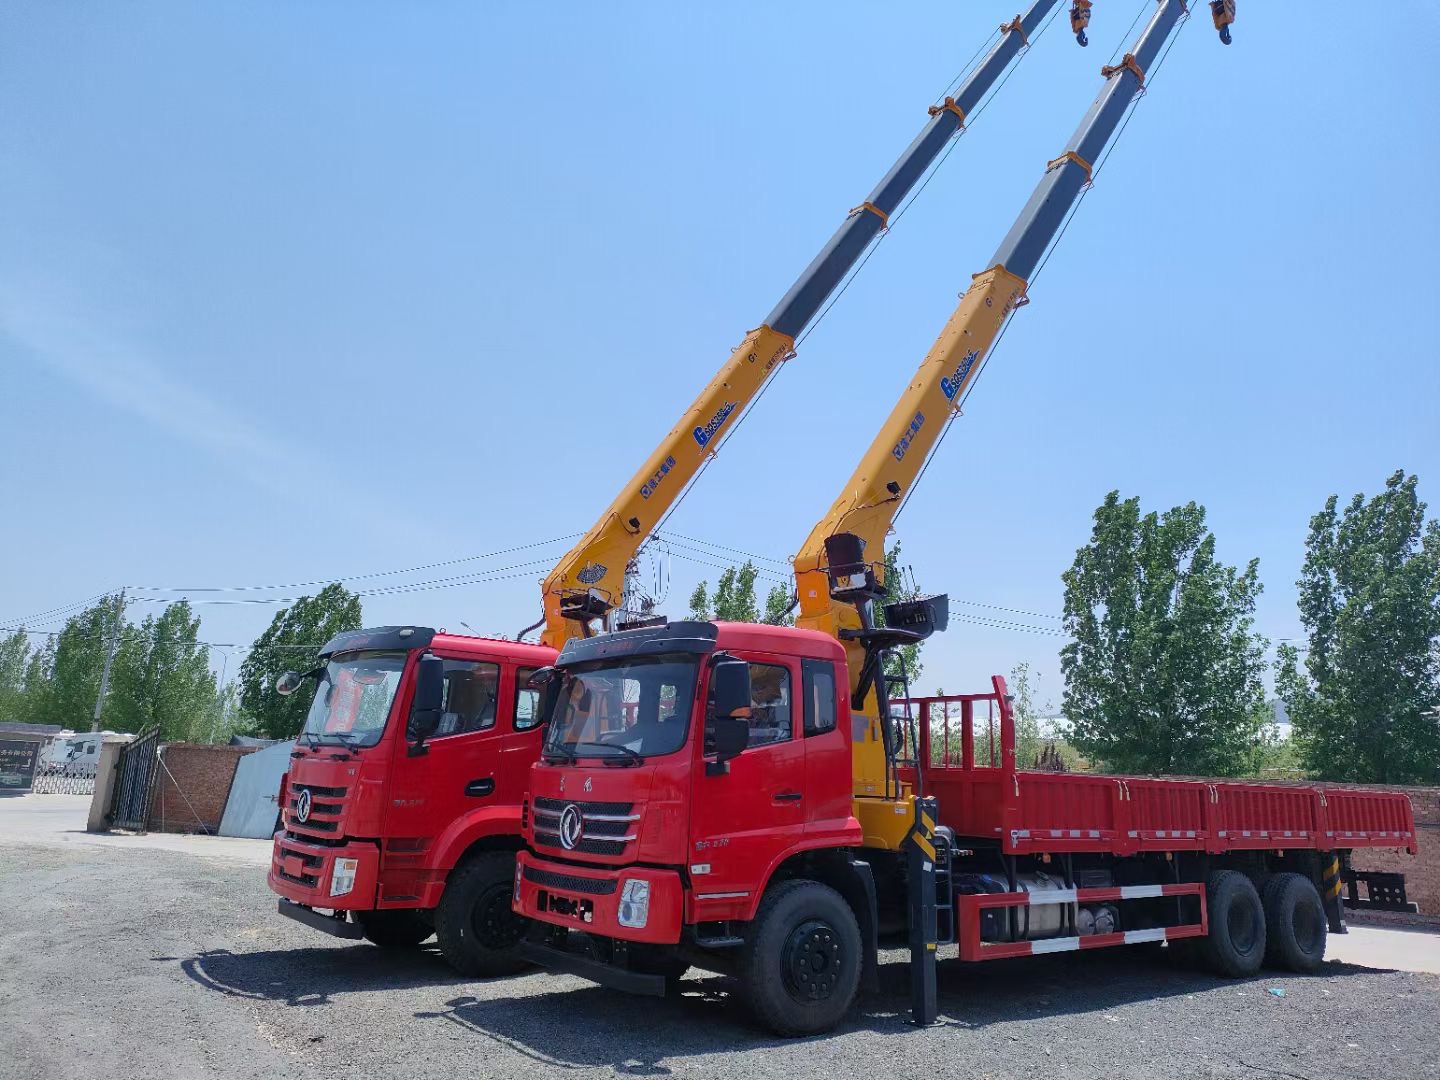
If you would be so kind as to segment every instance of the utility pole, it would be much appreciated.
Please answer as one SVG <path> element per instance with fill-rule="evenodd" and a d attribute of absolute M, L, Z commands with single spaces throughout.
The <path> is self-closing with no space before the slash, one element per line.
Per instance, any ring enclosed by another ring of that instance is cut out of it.
<path fill-rule="evenodd" d="M 104 701 L 108 688 L 114 657 L 117 650 L 126 606 L 125 591 L 123 587 L 117 597 L 115 624 L 108 643 L 104 662 L 99 690 L 93 716 L 91 731 L 96 732 L 100 730 L 101 719 Z"/>

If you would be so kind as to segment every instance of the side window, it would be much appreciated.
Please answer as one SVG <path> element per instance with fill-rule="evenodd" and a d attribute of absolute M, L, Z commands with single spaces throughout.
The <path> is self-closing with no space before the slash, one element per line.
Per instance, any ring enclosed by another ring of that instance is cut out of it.
<path fill-rule="evenodd" d="M 499 664 L 487 662 L 457 660 L 445 658 L 444 663 L 444 692 L 441 722 L 435 734 L 435 738 L 489 729 L 495 725 L 499 678 Z"/>
<path fill-rule="evenodd" d="M 806 736 L 822 734 L 834 729 L 837 722 L 835 677 L 833 664 L 829 662 L 805 659 L 802 663 L 802 674 L 804 685 L 804 731 Z"/>
<path fill-rule="evenodd" d="M 513 716 L 513 726 L 515 731 L 528 731 L 539 725 L 542 721 L 541 710 L 542 691 L 527 684 L 537 668 L 519 668 L 516 674 L 516 689 Z"/>
<path fill-rule="evenodd" d="M 748 747 L 756 747 L 787 741 L 792 738 L 793 724 L 791 702 L 790 673 L 786 667 L 752 662 L 751 667 L 752 701 Z"/>

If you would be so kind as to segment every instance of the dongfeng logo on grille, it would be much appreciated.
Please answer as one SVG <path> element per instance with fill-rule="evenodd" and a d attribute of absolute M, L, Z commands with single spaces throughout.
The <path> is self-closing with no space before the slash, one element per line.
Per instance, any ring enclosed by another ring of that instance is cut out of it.
<path fill-rule="evenodd" d="M 566 806 L 561 814 L 559 822 L 559 838 L 563 847 L 568 850 L 573 850 L 580 840 L 583 830 L 583 818 L 579 806 L 572 803 Z"/>
<path fill-rule="evenodd" d="M 301 789 L 296 802 L 296 819 L 300 824 L 308 821 L 312 808 L 312 792 L 308 789 Z"/>

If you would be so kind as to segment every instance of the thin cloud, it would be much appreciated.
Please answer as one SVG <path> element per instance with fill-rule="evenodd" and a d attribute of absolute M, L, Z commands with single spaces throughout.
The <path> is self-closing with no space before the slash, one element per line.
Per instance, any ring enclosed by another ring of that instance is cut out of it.
<path fill-rule="evenodd" d="M 297 469 L 319 466 L 316 457 L 261 428 L 165 371 L 145 350 L 111 320 L 64 295 L 62 289 L 0 283 L 0 332 L 23 354 L 104 401 L 193 446 L 207 452 L 250 481 L 277 492 L 289 487 Z"/>

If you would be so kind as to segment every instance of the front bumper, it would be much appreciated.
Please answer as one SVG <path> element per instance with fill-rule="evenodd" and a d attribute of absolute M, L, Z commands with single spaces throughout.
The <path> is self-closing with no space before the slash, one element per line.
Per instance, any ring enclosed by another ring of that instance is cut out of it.
<path fill-rule="evenodd" d="M 283 831 L 274 836 L 271 867 L 267 879 L 270 889 L 281 897 L 300 905 L 338 910 L 371 910 L 375 907 L 380 852 L 374 844 L 357 842 L 334 846 L 310 844 L 287 836 Z M 339 896 L 329 895 L 335 861 L 342 858 L 354 859 L 357 863 L 354 883 L 348 892 Z"/>
<path fill-rule="evenodd" d="M 524 850 L 517 857 L 517 898 L 512 907 L 519 915 L 548 924 L 627 941 L 675 945 L 680 941 L 683 918 L 683 884 L 677 871 L 644 867 L 586 868 L 550 861 Z M 618 918 L 621 898 L 626 881 L 646 881 L 649 886 L 648 914 L 643 927 L 623 926 Z"/>

